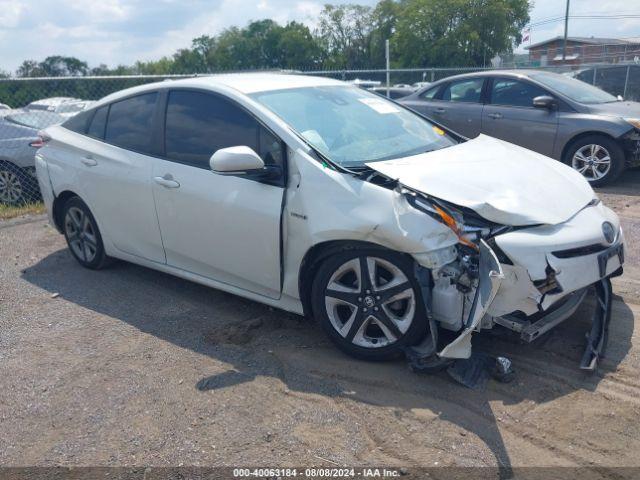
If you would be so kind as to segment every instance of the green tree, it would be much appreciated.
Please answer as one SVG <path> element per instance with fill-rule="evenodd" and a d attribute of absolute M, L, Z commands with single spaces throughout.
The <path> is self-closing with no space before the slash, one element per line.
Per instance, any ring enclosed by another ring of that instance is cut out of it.
<path fill-rule="evenodd" d="M 395 32 L 397 22 L 402 10 L 402 4 L 394 0 L 381 0 L 375 7 L 372 12 L 370 17 L 371 21 L 371 30 L 369 43 L 370 47 L 370 68 L 384 68 L 386 63 L 385 48 L 385 41 L 391 38 Z"/>
<path fill-rule="evenodd" d="M 89 71 L 88 64 L 74 57 L 69 57 L 56 55 L 47 57 L 41 62 L 37 62 L 33 60 L 25 60 L 16 71 L 16 75 L 20 77 L 35 77 L 48 76 L 52 77 L 67 76 L 79 76 L 86 75 Z"/>
<path fill-rule="evenodd" d="M 282 68 L 293 69 L 312 69 L 320 66 L 323 58 L 322 49 L 307 26 L 299 22 L 291 21 L 281 29 L 279 38 L 275 49 L 277 61 L 275 66 Z"/>
<path fill-rule="evenodd" d="M 521 39 L 521 30 L 529 21 L 529 0 L 449 0 L 445 2 L 434 0 L 404 0 L 401 5 L 401 11 L 392 40 L 395 63 L 407 67 L 432 65 L 443 66 L 480 66 L 487 63 L 496 54 L 510 52 Z"/>
<path fill-rule="evenodd" d="M 43 70 L 40 67 L 38 62 L 34 60 L 25 60 L 21 64 L 16 71 L 16 76 L 21 77 L 34 77 L 43 76 L 44 74 Z"/>
<path fill-rule="evenodd" d="M 325 52 L 326 58 L 325 65 L 330 68 L 367 68 L 371 57 L 370 40 L 372 29 L 372 11 L 370 7 L 354 4 L 334 5 L 326 4 L 321 12 L 317 32 L 318 39 Z"/>

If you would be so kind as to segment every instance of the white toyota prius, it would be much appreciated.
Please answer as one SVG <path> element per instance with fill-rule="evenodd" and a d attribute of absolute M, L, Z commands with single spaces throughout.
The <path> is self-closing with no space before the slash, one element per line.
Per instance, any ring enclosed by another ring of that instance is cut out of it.
<path fill-rule="evenodd" d="M 508 328 L 529 342 L 572 315 L 591 289 L 598 298 L 581 367 L 593 370 L 605 346 L 611 299 L 611 277 L 622 273 L 623 235 L 618 217 L 601 203 L 583 176 L 560 162 L 489 136 L 466 139 L 397 104 L 349 84 L 331 79 L 273 73 L 221 75 L 149 84 L 114 93 L 64 123 L 41 132 L 44 145 L 36 155 L 37 176 L 52 224 L 65 236 L 72 254 L 82 266 L 98 270 L 115 257 L 290 311 L 315 317 L 341 349 L 359 358 L 382 359 L 413 349 L 428 366 L 471 357 L 471 333 L 484 329 Z"/>

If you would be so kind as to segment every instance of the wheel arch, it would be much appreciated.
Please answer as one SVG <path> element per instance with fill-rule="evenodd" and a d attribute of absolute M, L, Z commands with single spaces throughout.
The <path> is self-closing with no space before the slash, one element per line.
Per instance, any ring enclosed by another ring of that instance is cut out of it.
<path fill-rule="evenodd" d="M 569 150 L 573 144 L 582 139 L 591 136 L 602 136 L 607 138 L 615 142 L 618 142 L 618 138 L 606 132 L 602 131 L 594 130 L 587 131 L 581 132 L 575 135 L 568 140 L 563 147 L 560 158 L 563 163 L 566 163 L 566 156 Z"/>
<path fill-rule="evenodd" d="M 304 316 L 311 316 L 312 312 L 311 301 L 311 289 L 314 279 L 322 260 L 335 253 L 352 249 L 365 248 L 392 251 L 387 247 L 376 243 L 357 240 L 331 240 L 315 244 L 307 250 L 300 265 L 298 277 L 298 288 Z M 397 252 L 402 254 L 404 252 Z"/>
<path fill-rule="evenodd" d="M 70 190 L 65 190 L 56 196 L 53 202 L 52 209 L 52 216 L 56 227 L 61 234 L 63 230 L 63 218 L 64 206 L 69 199 L 75 197 L 82 198 L 78 194 Z"/>

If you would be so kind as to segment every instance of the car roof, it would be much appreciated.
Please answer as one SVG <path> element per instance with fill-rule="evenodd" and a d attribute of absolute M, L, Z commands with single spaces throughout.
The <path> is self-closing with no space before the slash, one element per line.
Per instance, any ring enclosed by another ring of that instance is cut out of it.
<path fill-rule="evenodd" d="M 510 70 L 485 70 L 455 75 L 447 77 L 432 83 L 429 87 L 453 80 L 466 78 L 485 77 L 493 77 L 497 76 L 504 77 L 511 77 L 515 78 L 530 77 L 534 74 L 547 73 L 554 73 L 552 72 L 547 72 L 543 70 L 527 69 L 514 69 Z"/>
<path fill-rule="evenodd" d="M 165 80 L 126 89 L 109 95 L 98 102 L 100 105 L 134 94 L 161 88 L 204 88 L 221 87 L 225 89 L 232 89 L 244 95 L 260 92 L 307 87 L 336 86 L 351 86 L 345 82 L 325 77 L 292 74 L 284 73 L 247 73 L 221 74 L 173 80 Z"/>
<path fill-rule="evenodd" d="M 67 103 L 72 102 L 79 101 L 81 100 L 73 97 L 51 97 L 49 98 L 40 99 L 29 103 L 29 105 L 50 105 L 48 106 L 58 105 L 63 103 Z"/>

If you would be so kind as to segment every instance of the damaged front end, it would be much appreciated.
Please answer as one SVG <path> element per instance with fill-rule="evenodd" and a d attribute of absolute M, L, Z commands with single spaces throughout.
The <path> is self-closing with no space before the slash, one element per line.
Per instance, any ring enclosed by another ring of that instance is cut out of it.
<path fill-rule="evenodd" d="M 444 265 L 430 265 L 418 256 L 417 278 L 421 283 L 430 318 L 431 332 L 421 345 L 406 349 L 407 357 L 413 370 L 428 371 L 454 363 L 460 366 L 449 370 L 462 384 L 469 375 L 469 364 L 475 364 L 475 369 L 484 368 L 491 363 L 484 357 L 472 352 L 471 339 L 473 332 L 500 326 L 518 333 L 523 341 L 530 342 L 570 317 L 585 299 L 589 288 L 594 287 L 597 301 L 584 355 L 580 364 L 581 369 L 594 371 L 604 352 L 611 313 L 611 277 L 621 273 L 623 261 L 623 236 L 615 215 L 598 202 L 592 202 L 565 223 L 557 225 L 503 226 L 479 218 L 474 213 L 399 185 L 411 205 L 446 224 L 457 234 L 460 240 L 456 259 Z M 604 223 L 614 226 L 615 237 L 603 238 Z"/>

